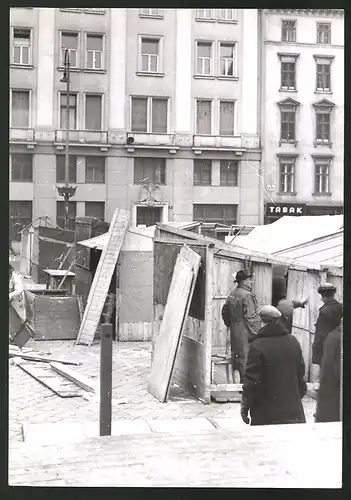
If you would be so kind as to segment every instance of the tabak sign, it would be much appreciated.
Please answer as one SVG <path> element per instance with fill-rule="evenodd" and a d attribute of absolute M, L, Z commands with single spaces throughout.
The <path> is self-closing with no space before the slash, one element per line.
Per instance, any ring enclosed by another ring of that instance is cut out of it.
<path fill-rule="evenodd" d="M 306 211 L 306 205 L 302 204 L 278 204 L 271 203 L 266 205 L 266 216 L 268 217 L 285 216 L 283 215 L 296 216 L 300 216 L 305 215 Z"/>

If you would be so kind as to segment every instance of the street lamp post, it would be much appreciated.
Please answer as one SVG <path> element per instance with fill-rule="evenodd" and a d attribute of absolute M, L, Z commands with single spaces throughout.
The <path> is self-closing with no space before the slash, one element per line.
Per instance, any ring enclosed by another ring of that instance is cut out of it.
<path fill-rule="evenodd" d="M 62 83 L 66 83 L 66 129 L 65 162 L 65 182 L 63 187 L 57 187 L 58 192 L 60 196 L 64 197 L 65 217 L 65 221 L 64 228 L 67 230 L 69 226 L 69 199 L 74 196 L 76 191 L 76 187 L 69 185 L 69 109 L 70 75 L 70 68 L 69 51 L 70 50 L 66 49 L 64 59 L 64 74 L 61 80 Z"/>

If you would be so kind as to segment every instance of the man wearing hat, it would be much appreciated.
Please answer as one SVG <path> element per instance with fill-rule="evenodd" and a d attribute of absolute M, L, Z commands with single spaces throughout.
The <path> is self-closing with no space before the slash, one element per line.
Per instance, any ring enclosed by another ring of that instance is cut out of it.
<path fill-rule="evenodd" d="M 241 417 L 245 423 L 249 425 L 251 417 L 251 425 L 262 425 L 300 423 L 305 423 L 305 416 L 301 400 L 306 392 L 306 384 L 304 380 L 305 366 L 300 345 L 297 339 L 287 331 L 279 321 L 281 314 L 274 306 L 266 305 L 261 308 L 259 313 L 263 326 L 259 331 L 256 338 L 250 343 L 243 385 L 241 409 Z"/>
<path fill-rule="evenodd" d="M 340 324 L 343 314 L 343 305 L 335 299 L 336 287 L 332 284 L 326 283 L 319 287 L 317 291 L 321 296 L 324 305 L 319 310 L 319 315 L 315 327 L 315 335 L 312 347 L 312 363 L 320 366 L 322 360 L 324 343 L 329 333 L 336 329 Z"/>
<path fill-rule="evenodd" d="M 243 270 L 239 270 L 233 277 L 238 286 L 231 291 L 222 309 L 222 318 L 225 324 L 230 331 L 233 379 L 235 370 L 239 371 L 241 381 L 244 374 L 246 360 L 250 341 L 255 338 L 260 326 L 260 322 L 258 314 L 258 305 L 256 297 L 252 291 L 252 275 Z"/>

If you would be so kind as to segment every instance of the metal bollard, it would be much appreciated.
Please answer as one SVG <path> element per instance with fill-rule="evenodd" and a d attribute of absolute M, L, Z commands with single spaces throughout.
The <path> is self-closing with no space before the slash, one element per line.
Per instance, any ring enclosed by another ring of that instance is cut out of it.
<path fill-rule="evenodd" d="M 112 396 L 112 340 L 113 326 L 109 323 L 101 324 L 100 369 L 100 436 L 111 436 L 111 428 L 112 406 L 111 402 Z"/>

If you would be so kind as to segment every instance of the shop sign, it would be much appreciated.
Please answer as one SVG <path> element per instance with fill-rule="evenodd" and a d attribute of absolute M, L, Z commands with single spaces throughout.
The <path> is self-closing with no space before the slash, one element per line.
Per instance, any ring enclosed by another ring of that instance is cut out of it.
<path fill-rule="evenodd" d="M 306 205 L 302 204 L 276 204 L 272 203 L 270 204 L 266 204 L 266 216 L 269 217 L 269 216 L 273 217 L 287 215 L 294 216 L 298 216 L 305 215 L 306 211 Z"/>

